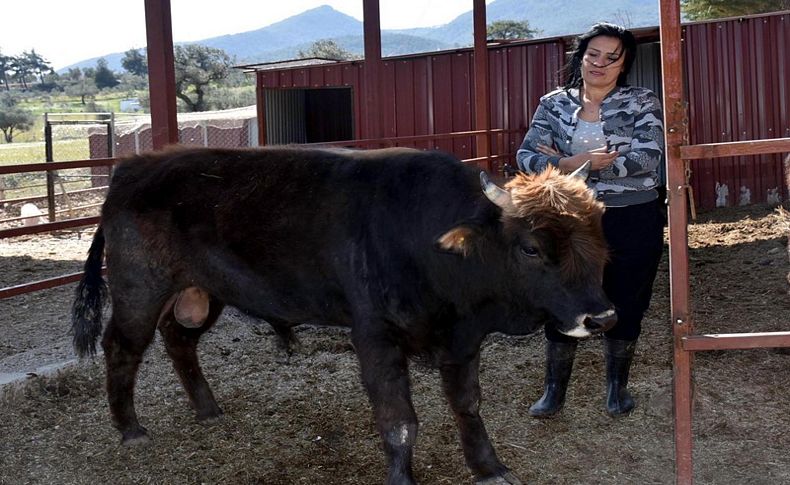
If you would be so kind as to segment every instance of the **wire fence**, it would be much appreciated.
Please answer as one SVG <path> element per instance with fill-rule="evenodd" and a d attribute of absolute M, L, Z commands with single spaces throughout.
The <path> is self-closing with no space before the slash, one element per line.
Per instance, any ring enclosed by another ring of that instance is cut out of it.
<path fill-rule="evenodd" d="M 13 165 L 31 163 L 87 160 L 123 157 L 153 149 L 150 115 L 128 113 L 47 113 L 44 118 L 45 142 L 33 143 L 0 145 L 0 165 Z M 110 166 L 95 166 L 63 170 L 11 173 L 0 175 L 0 229 L 80 217 L 98 215 L 99 206 L 104 197 L 111 170 Z M 207 112 L 178 114 L 179 144 L 187 146 L 226 147 L 239 147 L 254 146 L 258 144 L 256 109 L 254 105 L 244 108 Z"/>

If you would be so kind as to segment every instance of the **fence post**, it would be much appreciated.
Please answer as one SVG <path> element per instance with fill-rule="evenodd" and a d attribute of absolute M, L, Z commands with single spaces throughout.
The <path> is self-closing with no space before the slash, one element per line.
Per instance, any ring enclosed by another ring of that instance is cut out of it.
<path fill-rule="evenodd" d="M 48 216 L 49 222 L 55 222 L 56 218 L 55 195 L 54 190 L 55 173 L 51 171 L 46 171 L 46 178 L 47 199 L 48 209 Z M 48 118 L 48 113 L 44 113 L 44 118 L 45 124 L 44 128 L 45 140 L 45 162 L 54 162 L 53 147 L 52 128 Z"/>

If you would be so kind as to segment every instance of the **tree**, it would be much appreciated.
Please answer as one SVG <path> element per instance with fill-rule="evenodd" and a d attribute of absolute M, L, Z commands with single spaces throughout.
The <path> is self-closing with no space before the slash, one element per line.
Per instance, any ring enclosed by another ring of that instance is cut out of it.
<path fill-rule="evenodd" d="M 79 96 L 81 99 L 81 104 L 86 106 L 86 98 L 95 96 L 98 91 L 95 81 L 95 71 L 89 67 L 83 71 L 78 68 L 70 68 L 64 76 L 66 82 L 65 91 L 69 96 Z"/>
<path fill-rule="evenodd" d="M 355 55 L 339 46 L 336 42 L 330 39 L 316 40 L 306 51 L 299 50 L 298 54 L 299 58 L 319 58 L 337 60 L 349 60 L 355 58 Z"/>
<path fill-rule="evenodd" d="M 34 82 L 38 77 L 39 82 L 43 84 L 45 75 L 52 75 L 54 71 L 47 61 L 35 51 L 35 48 L 30 51 L 24 51 L 22 55 L 15 57 L 10 57 L 9 67 L 14 71 L 13 77 L 22 83 L 24 90 L 28 89 L 28 81 Z"/>
<path fill-rule="evenodd" d="M 205 99 L 207 89 L 212 83 L 216 83 L 228 77 L 232 66 L 232 60 L 223 50 L 195 44 L 175 45 L 174 50 L 175 88 L 177 97 L 183 101 L 189 111 L 207 111 L 207 105 Z"/>
<path fill-rule="evenodd" d="M 541 30 L 531 28 L 528 21 L 500 20 L 488 24 L 487 29 L 487 40 L 504 40 L 523 39 L 534 38 L 537 34 L 541 33 Z"/>
<path fill-rule="evenodd" d="M 19 108 L 17 99 L 10 93 L 4 93 L 0 99 L 0 131 L 3 132 L 6 143 L 12 143 L 15 130 L 23 131 L 30 129 L 34 121 L 34 117 L 29 111 Z"/>
<path fill-rule="evenodd" d="M 24 56 L 17 57 L 11 57 L 11 68 L 13 71 L 13 78 L 22 83 L 23 89 L 27 90 L 28 88 L 27 81 L 32 74 L 32 66 Z"/>
<path fill-rule="evenodd" d="M 681 8 L 686 17 L 690 20 L 702 20 L 729 17 L 735 17 L 790 9 L 790 0 L 681 0 Z"/>
<path fill-rule="evenodd" d="M 141 76 L 148 76 L 148 69 L 146 56 L 142 54 L 139 49 L 130 49 L 124 53 L 121 63 L 123 68 L 128 72 L 134 75 Z"/>
<path fill-rule="evenodd" d="M 10 88 L 7 75 L 8 71 L 10 71 L 13 58 L 9 56 L 4 55 L 0 51 L 0 80 L 4 86 L 6 91 L 10 91 Z"/>
<path fill-rule="evenodd" d="M 107 62 L 104 58 L 100 58 L 97 62 L 94 75 L 94 80 L 96 87 L 100 90 L 102 89 L 115 87 L 119 82 L 114 73 L 108 66 Z"/>
<path fill-rule="evenodd" d="M 40 82 L 44 84 L 44 75 L 50 73 L 55 73 L 48 61 L 34 51 L 36 50 L 32 48 L 30 52 L 23 52 L 22 56 L 29 67 L 31 73 L 38 76 Z"/>

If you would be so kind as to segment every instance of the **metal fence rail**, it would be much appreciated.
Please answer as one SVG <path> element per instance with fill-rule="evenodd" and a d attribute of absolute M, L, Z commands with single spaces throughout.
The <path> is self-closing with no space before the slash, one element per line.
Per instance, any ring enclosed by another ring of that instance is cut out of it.
<path fill-rule="evenodd" d="M 487 136 L 491 138 L 490 147 L 494 147 L 499 152 L 486 156 L 462 160 L 466 163 L 474 163 L 491 172 L 497 172 L 505 177 L 505 168 L 508 161 L 514 161 L 514 153 L 506 153 L 507 149 L 503 139 L 503 135 L 524 133 L 524 130 L 508 130 L 496 129 L 442 134 L 403 137 L 380 139 L 352 140 L 315 144 L 323 146 L 348 146 L 366 148 L 399 146 L 417 142 L 432 142 L 443 139 L 450 139 L 473 136 Z M 114 158 L 61 162 L 53 162 L 0 166 L 0 175 L 20 173 L 46 172 L 51 173 L 58 170 L 92 167 L 113 166 L 118 160 Z M 92 216 L 69 219 L 30 226 L 0 229 L 0 239 L 94 225 L 100 223 L 100 216 Z M 78 281 L 82 273 L 70 274 L 21 284 L 0 289 L 0 299 L 64 285 Z M 83 189 L 83 191 L 96 190 L 102 187 Z M 20 202 L 26 199 L 14 199 L 14 202 Z M 12 220 L 26 219 L 23 217 L 17 217 Z"/>

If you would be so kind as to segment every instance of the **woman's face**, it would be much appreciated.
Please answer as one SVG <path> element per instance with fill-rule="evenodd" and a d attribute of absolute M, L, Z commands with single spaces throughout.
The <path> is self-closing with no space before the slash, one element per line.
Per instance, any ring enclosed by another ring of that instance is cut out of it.
<path fill-rule="evenodd" d="M 584 85 L 588 87 L 605 88 L 612 88 L 616 85 L 618 77 L 623 70 L 624 60 L 624 50 L 621 42 L 618 38 L 606 36 L 598 36 L 591 39 L 583 56 L 581 69 Z"/>

